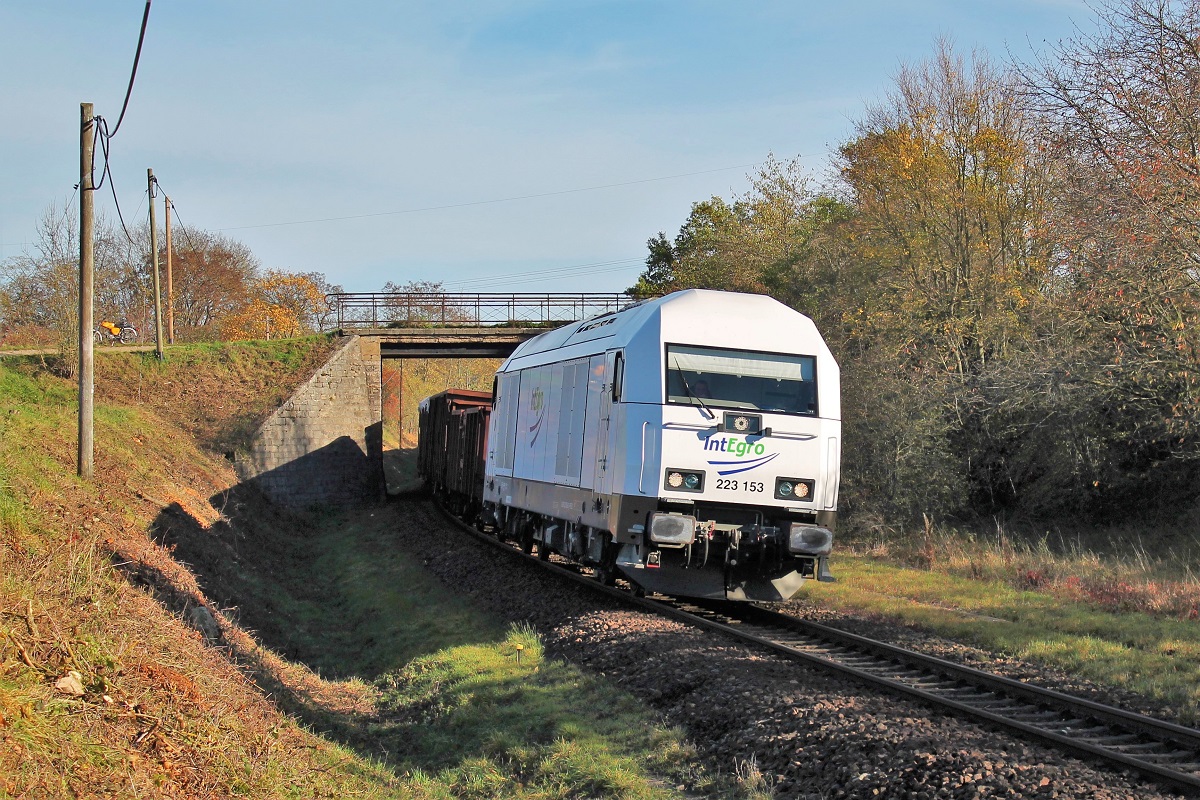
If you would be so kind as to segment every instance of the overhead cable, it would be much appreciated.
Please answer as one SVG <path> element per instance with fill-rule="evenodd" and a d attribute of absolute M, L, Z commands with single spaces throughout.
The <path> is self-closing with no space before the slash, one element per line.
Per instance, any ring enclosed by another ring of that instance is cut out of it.
<path fill-rule="evenodd" d="M 446 281 L 448 286 L 465 286 L 482 283 L 505 285 L 533 282 L 541 280 L 555 280 L 576 277 L 585 270 L 587 275 L 624 271 L 643 262 L 642 258 L 629 258 L 610 261 L 575 265 L 528 272 L 485 276 Z M 607 267 L 607 269 L 596 269 L 600 267 Z"/>
<path fill-rule="evenodd" d="M 120 127 L 127 109 L 135 80 L 147 26 L 152 0 L 146 0 L 133 66 L 122 108 L 115 127 L 108 136 L 110 138 L 116 134 Z"/>

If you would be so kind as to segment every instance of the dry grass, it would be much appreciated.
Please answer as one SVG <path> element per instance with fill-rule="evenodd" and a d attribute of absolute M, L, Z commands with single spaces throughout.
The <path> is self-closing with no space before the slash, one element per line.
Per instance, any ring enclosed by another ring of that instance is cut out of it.
<path fill-rule="evenodd" d="M 204 501 L 236 480 L 227 462 L 197 449 L 188 436 L 148 411 L 114 407 L 98 396 L 95 482 L 75 478 L 75 415 L 71 388 L 32 362 L 0 365 L 0 660 L 0 796 L 171 797 L 388 796 L 396 779 L 386 771 L 303 729 L 285 715 L 222 652 L 181 621 L 182 611 L 206 604 L 190 571 L 144 535 L 165 503 L 178 503 L 211 523 L 218 514 Z M 77 674 L 77 688 L 62 679 Z M 353 770 L 332 768 L 352 761 Z"/>
<path fill-rule="evenodd" d="M 928 517 L 920 531 L 906 531 L 877 525 L 852 529 L 842 542 L 848 551 L 888 562 L 974 579 L 1002 581 L 1017 589 L 1035 589 L 1074 602 L 1082 602 L 1109 612 L 1136 612 L 1183 619 L 1200 619 L 1200 529 L 1196 523 L 1176 520 L 1151 527 L 1128 525 L 1112 529 L 1033 534 L 1008 530 L 998 524 L 988 532 L 935 525 Z"/>

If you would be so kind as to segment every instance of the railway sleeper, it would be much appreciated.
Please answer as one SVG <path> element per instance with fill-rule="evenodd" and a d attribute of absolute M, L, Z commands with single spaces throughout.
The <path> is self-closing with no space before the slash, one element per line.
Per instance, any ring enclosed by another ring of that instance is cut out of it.
<path fill-rule="evenodd" d="M 1069 726 L 1061 726 L 1057 732 L 1088 743 L 1097 743 L 1107 735 L 1112 734 L 1112 729 L 1108 727 L 1097 727 L 1086 729 L 1075 729 Z"/>
<path fill-rule="evenodd" d="M 886 674 L 890 677 L 896 680 L 911 681 L 923 678 L 929 675 L 928 671 L 917 669 L 910 669 L 906 670 L 888 670 Z"/>
<path fill-rule="evenodd" d="M 1100 746 L 1107 747 L 1120 753 L 1133 753 L 1141 751 L 1150 752 L 1161 750 L 1168 745 L 1163 741 L 1147 741 L 1145 737 L 1137 734 L 1124 734 L 1119 736 L 1111 736 L 1107 739 L 1101 739 L 1097 742 Z"/>
<path fill-rule="evenodd" d="M 1047 710 L 1005 715 L 1010 719 L 1020 722 L 1031 724 L 1054 723 L 1056 725 L 1061 722 L 1062 716 L 1060 712 Z"/>
<path fill-rule="evenodd" d="M 1088 742 L 1115 749 L 1123 746 L 1146 742 L 1146 738 L 1138 734 L 1130 733 L 1113 733 L 1111 727 L 1107 731 L 1109 735 L 1103 735 L 1085 738 Z"/>
<path fill-rule="evenodd" d="M 850 658 L 842 659 L 841 662 L 844 665 L 853 667 L 859 669 L 869 671 L 873 669 L 879 669 L 880 665 L 877 659 L 866 657 Z"/>
<path fill-rule="evenodd" d="M 948 690 L 942 693 L 943 696 L 950 697 L 961 702 L 966 702 L 974 705 L 997 698 L 995 694 L 990 692 L 981 692 L 975 687 L 966 686 L 961 688 Z"/>
<path fill-rule="evenodd" d="M 1003 715 L 1009 718 L 1016 718 L 1026 716 L 1038 716 L 1045 712 L 1038 707 L 1018 701 L 1014 701 L 1010 704 L 1000 704 L 986 707 L 986 710 Z"/>
<path fill-rule="evenodd" d="M 949 690 L 960 687 L 958 683 L 944 680 L 925 680 L 923 681 L 914 681 L 909 683 L 909 685 L 924 691 L 933 692 L 940 692 Z"/>

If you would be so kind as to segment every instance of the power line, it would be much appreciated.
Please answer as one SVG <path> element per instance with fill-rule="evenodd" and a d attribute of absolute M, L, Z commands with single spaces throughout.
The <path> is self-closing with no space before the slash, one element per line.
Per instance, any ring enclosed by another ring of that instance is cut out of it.
<path fill-rule="evenodd" d="M 128 84 L 121 111 L 115 127 L 109 132 L 105 117 L 97 115 L 93 117 L 94 128 L 93 141 L 93 160 L 91 166 L 93 191 L 100 189 L 107 178 L 122 229 L 131 246 L 137 247 L 124 220 L 110 167 L 111 158 L 109 148 L 111 140 L 120 128 L 129 105 L 144 42 L 152 0 L 147 0 L 140 28 L 138 42 Z M 94 145 L 96 141 L 100 143 L 104 161 L 99 184 L 95 182 L 95 152 Z"/>
<path fill-rule="evenodd" d="M 117 123 L 108 138 L 114 137 L 120 127 L 128 107 L 137 71 L 147 26 L 152 0 L 146 0 L 133 66 L 122 108 Z"/>
<path fill-rule="evenodd" d="M 125 223 L 115 188 L 115 183 L 110 170 L 110 164 L 109 143 L 113 135 L 107 132 L 107 121 L 102 117 L 98 115 L 94 117 L 96 130 L 104 157 L 104 164 L 102 172 L 101 186 L 106 175 L 108 180 L 121 227 L 131 245 L 137 247 Z"/>
<path fill-rule="evenodd" d="M 372 218 L 460 208 L 549 197 L 628 186 L 722 172 L 737 169 L 747 169 L 757 165 L 748 164 L 695 172 L 572 189 L 501 198 L 383 212 L 273 223 L 222 228 L 217 230 L 228 231 L 289 226 Z"/>
<path fill-rule="evenodd" d="M 181 217 L 178 212 L 177 207 L 172 199 L 170 199 L 170 194 L 164 191 L 164 195 L 169 203 L 171 208 L 175 212 L 179 229 L 183 234 L 188 243 L 191 248 L 192 252 L 199 253 L 199 249 L 195 245 L 187 232 L 187 228 L 183 225 Z M 161 184 L 156 177 L 155 182 L 161 188 Z"/>

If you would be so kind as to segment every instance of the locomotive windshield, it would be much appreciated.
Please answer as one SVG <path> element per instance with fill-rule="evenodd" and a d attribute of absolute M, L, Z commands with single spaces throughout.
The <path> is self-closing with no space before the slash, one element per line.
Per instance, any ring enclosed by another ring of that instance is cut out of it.
<path fill-rule="evenodd" d="M 666 345 L 666 390 L 668 403 L 709 407 L 747 409 L 792 414 L 817 415 L 817 403 L 814 356 L 756 352 L 685 345 Z"/>

